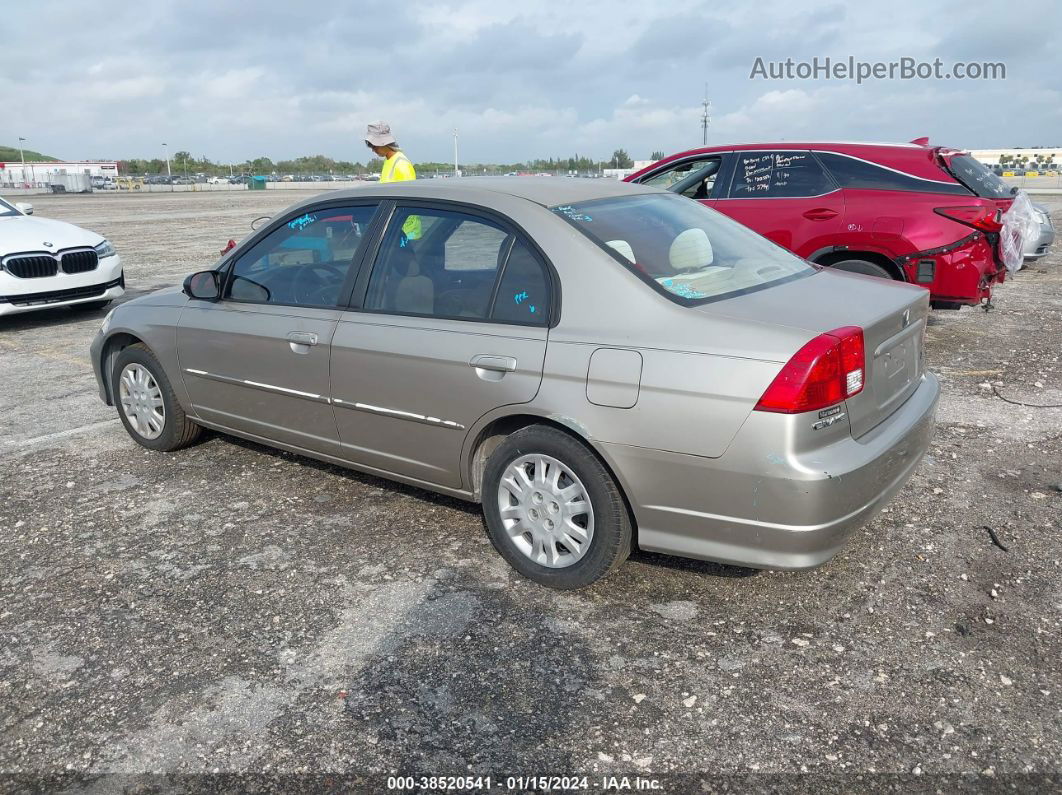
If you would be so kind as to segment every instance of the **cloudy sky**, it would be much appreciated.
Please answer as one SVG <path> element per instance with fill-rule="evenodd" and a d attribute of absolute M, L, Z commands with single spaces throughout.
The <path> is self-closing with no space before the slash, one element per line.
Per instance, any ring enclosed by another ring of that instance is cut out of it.
<path fill-rule="evenodd" d="M 452 129 L 459 129 L 462 162 L 508 162 L 577 153 L 605 159 L 621 146 L 637 159 L 700 145 L 700 108 L 706 82 L 713 107 L 709 142 L 816 139 L 907 140 L 918 136 L 960 147 L 1062 145 L 1062 5 L 1052 0 L 1014 0 L 1003 5 L 929 0 L 890 0 L 886 14 L 878 4 L 758 1 L 754 3 L 547 1 L 325 2 L 189 0 L 51 2 L 5 3 L 0 62 L 0 144 L 14 145 L 22 135 L 31 149 L 70 159 L 161 156 L 162 143 L 222 162 L 264 155 L 277 159 L 319 153 L 342 159 L 366 160 L 362 136 L 367 121 L 388 119 L 413 160 L 452 159 Z M 899 59 L 1004 62 L 1006 80 L 953 80 L 750 80 L 755 59 L 807 61 L 816 56 L 872 62 Z"/>

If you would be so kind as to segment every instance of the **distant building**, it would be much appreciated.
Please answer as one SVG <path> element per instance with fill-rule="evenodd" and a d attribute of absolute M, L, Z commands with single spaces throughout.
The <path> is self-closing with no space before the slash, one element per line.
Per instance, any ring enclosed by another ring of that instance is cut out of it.
<path fill-rule="evenodd" d="M 1062 168 L 1062 148 L 1025 148 L 1015 149 L 988 149 L 970 150 L 971 155 L 977 160 L 986 165 L 999 165 L 1001 156 L 1005 156 L 1010 164 L 1020 163 L 1029 164 L 1036 162 L 1038 156 L 1041 161 L 1053 162 L 1055 170 Z"/>
<path fill-rule="evenodd" d="M 633 162 L 633 167 L 623 169 L 615 168 L 604 168 L 602 171 L 603 176 L 607 178 L 623 179 L 632 174 L 650 165 L 656 161 L 648 160 L 638 160 Z"/>
<path fill-rule="evenodd" d="M 0 161 L 0 187 L 16 187 L 26 185 L 33 187 L 46 187 L 51 176 L 64 173 L 69 174 L 86 174 L 90 176 L 104 176 L 117 177 L 117 163 L 113 161 L 43 162 L 27 162 L 23 168 L 21 161 Z"/>

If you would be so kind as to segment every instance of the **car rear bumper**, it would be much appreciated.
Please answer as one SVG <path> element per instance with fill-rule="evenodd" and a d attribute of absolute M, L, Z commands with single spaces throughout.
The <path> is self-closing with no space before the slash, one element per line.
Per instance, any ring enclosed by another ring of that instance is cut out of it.
<path fill-rule="evenodd" d="M 56 275 L 40 278 L 19 278 L 0 270 L 0 316 L 29 312 L 52 307 L 68 306 L 117 298 L 124 293 L 124 274 L 120 257 L 116 255 L 101 260 L 95 269 L 81 273 L 71 274 L 60 272 Z"/>
<path fill-rule="evenodd" d="M 1034 245 L 1030 246 L 1023 255 L 1026 260 L 1036 260 L 1046 255 L 1055 239 L 1055 232 L 1053 226 L 1041 224 L 1041 235 Z"/>
<path fill-rule="evenodd" d="M 640 549 L 759 568 L 802 569 L 818 566 L 833 557 L 853 531 L 870 520 L 906 483 L 929 447 L 939 395 L 938 379 L 927 373 L 916 391 L 888 419 L 857 440 L 846 432 L 826 445 L 802 450 L 797 438 L 808 435 L 801 425 L 810 422 L 808 416 L 753 412 L 724 455 L 714 459 L 621 445 L 601 444 L 604 453 L 623 481 L 637 521 Z"/>
<path fill-rule="evenodd" d="M 977 305 L 984 299 L 991 299 L 992 286 L 1005 280 L 1006 270 L 996 256 L 995 240 L 980 232 L 976 232 L 952 244 L 935 249 L 909 254 L 898 259 L 897 263 L 905 271 L 908 281 L 930 289 L 933 304 L 956 305 Z"/>

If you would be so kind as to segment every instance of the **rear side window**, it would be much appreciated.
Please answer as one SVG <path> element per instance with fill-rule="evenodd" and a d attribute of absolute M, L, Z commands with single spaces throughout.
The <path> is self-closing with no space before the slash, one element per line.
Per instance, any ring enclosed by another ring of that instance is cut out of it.
<path fill-rule="evenodd" d="M 549 283 L 540 262 L 510 230 L 483 216 L 432 208 L 400 207 L 394 214 L 385 233 L 369 280 L 365 304 L 366 309 L 398 314 L 464 320 L 493 320 L 498 322 L 545 325 L 549 317 Z"/>
<path fill-rule="evenodd" d="M 948 160 L 948 168 L 956 178 L 979 197 L 988 198 L 1009 198 L 1013 195 L 1010 187 L 1003 180 L 987 167 L 969 155 L 955 155 Z"/>
<path fill-rule="evenodd" d="M 853 189 L 905 191 L 969 195 L 968 191 L 956 182 L 928 180 L 881 166 L 862 159 L 831 152 L 816 152 L 818 157 L 842 188 Z"/>
<path fill-rule="evenodd" d="M 550 289 L 543 266 L 538 259 L 523 242 L 516 241 L 506 261 L 495 299 L 492 319 L 499 322 L 544 323 L 549 316 L 550 300 Z"/>
<path fill-rule="evenodd" d="M 771 152 L 735 152 L 736 165 L 729 195 L 730 198 L 788 198 L 821 196 L 838 188 L 810 152 L 788 151 Z"/>

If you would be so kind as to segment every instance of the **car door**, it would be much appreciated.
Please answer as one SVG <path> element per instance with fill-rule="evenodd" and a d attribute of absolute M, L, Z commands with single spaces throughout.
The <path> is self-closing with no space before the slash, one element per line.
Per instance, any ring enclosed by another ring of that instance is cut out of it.
<path fill-rule="evenodd" d="M 364 268 L 354 292 L 353 307 L 340 317 L 332 345 L 332 398 L 343 455 L 355 463 L 414 480 L 455 488 L 463 487 L 460 454 L 468 430 L 483 415 L 500 406 L 530 401 L 539 389 L 553 301 L 552 275 L 537 250 L 506 220 L 463 205 L 399 204 L 394 208 L 370 268 Z M 420 218 L 420 237 L 410 240 L 402 229 L 410 215 Z"/>
<path fill-rule="evenodd" d="M 339 446 L 338 433 L 329 399 L 329 348 L 340 314 L 339 303 L 347 297 L 355 276 L 353 264 L 359 255 L 378 204 L 370 203 L 318 207 L 279 220 L 226 270 L 221 301 L 191 301 L 180 317 L 177 335 L 179 362 L 195 415 L 213 425 L 310 450 L 335 454 Z"/>
<path fill-rule="evenodd" d="M 806 150 L 773 150 L 769 151 L 734 151 L 729 186 L 709 205 L 804 258 L 819 250 L 832 245 L 843 228 L 845 208 L 842 192 L 812 153 Z"/>

